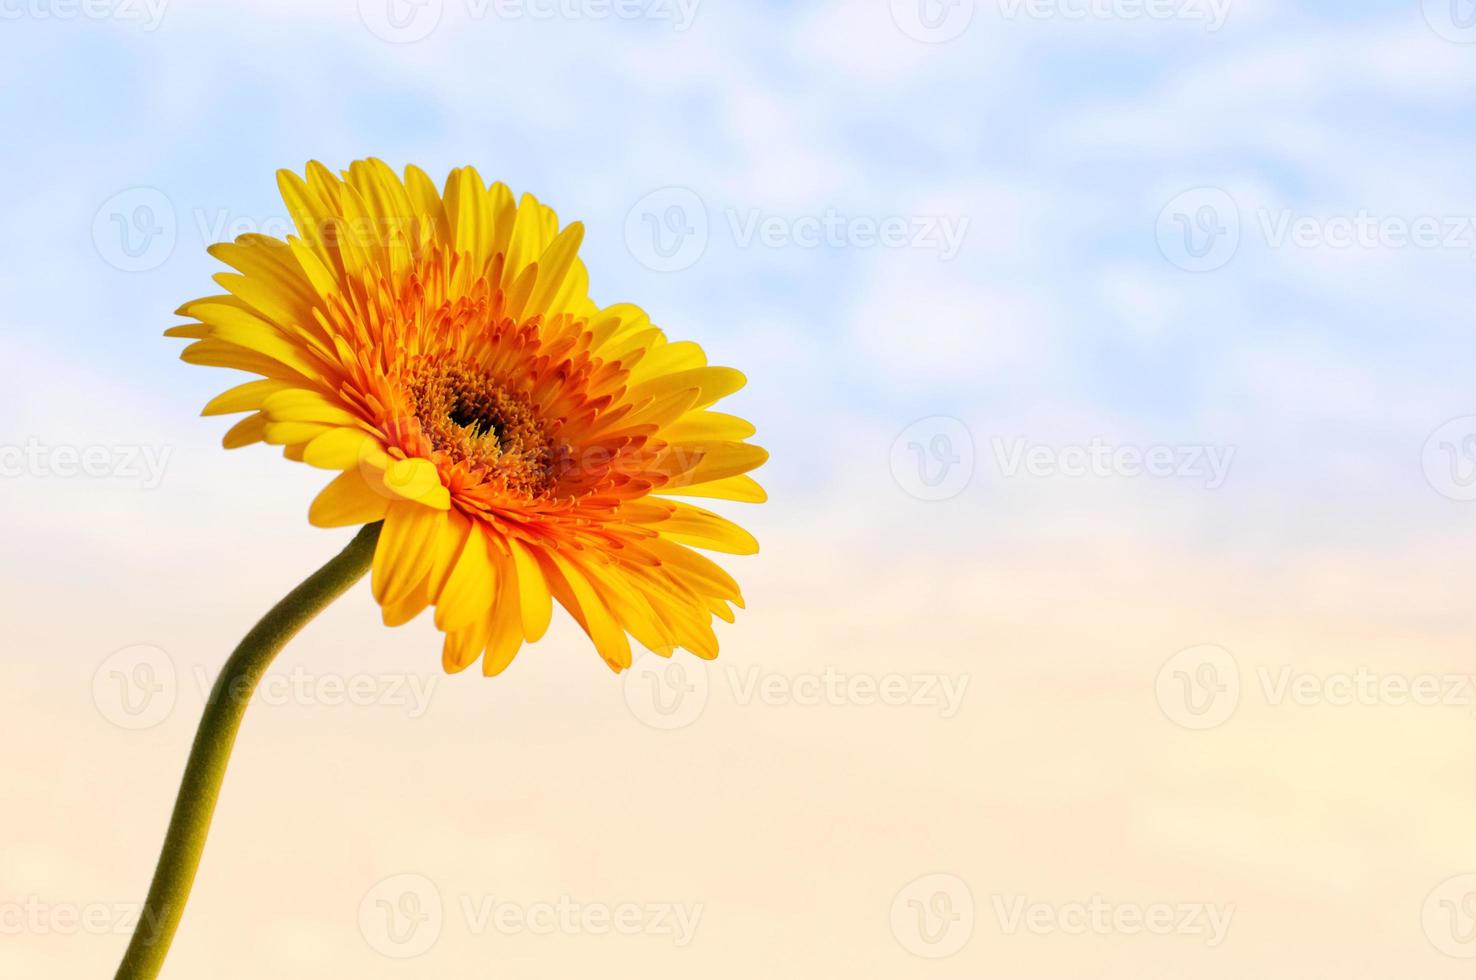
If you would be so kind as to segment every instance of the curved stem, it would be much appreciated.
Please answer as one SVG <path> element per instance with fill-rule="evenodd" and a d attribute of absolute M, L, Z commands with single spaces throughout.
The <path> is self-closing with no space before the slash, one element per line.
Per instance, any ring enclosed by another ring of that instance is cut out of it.
<path fill-rule="evenodd" d="M 378 522 L 362 528 L 349 546 L 284 597 L 243 637 L 214 684 L 192 747 L 159 860 L 139 922 L 116 975 L 116 980 L 153 980 L 161 970 L 193 884 L 236 735 L 250 699 L 267 668 L 284 645 L 333 600 L 344 593 L 370 569 L 381 526 Z"/>

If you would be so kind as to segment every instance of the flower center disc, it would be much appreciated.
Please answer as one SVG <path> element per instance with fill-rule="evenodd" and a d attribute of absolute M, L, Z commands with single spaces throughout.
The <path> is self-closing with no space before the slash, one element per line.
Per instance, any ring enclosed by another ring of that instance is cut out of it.
<path fill-rule="evenodd" d="M 478 366 L 441 362 L 419 366 L 410 373 L 407 388 L 418 422 L 433 448 L 456 463 L 465 463 L 489 481 L 502 481 L 509 491 L 531 497 L 544 495 L 553 483 L 556 443 L 525 397 L 507 388 Z"/>

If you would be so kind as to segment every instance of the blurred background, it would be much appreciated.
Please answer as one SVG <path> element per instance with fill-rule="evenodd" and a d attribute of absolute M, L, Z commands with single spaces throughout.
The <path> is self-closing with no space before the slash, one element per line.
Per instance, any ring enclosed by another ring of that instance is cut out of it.
<path fill-rule="evenodd" d="M 634 303 L 751 379 L 732 407 L 758 424 L 771 503 L 727 510 L 759 535 L 761 555 L 727 561 L 749 599 L 715 663 L 646 661 L 616 678 L 565 616 L 500 679 L 442 676 L 432 623 L 383 629 L 366 585 L 329 610 L 282 655 L 246 720 L 203 866 L 165 977 L 812 977 L 1466 977 L 1476 956 L 1476 602 L 1475 181 L 1476 11 L 1467 0 L 840 0 L 783 4 L 721 0 L 0 0 L 0 588 L 6 613 L 0 682 L 0 977 L 109 977 L 134 925 L 206 690 L 236 640 L 266 608 L 351 536 L 308 527 L 306 507 L 325 477 L 264 447 L 222 451 L 226 422 L 197 412 L 230 378 L 178 362 L 172 309 L 213 289 L 210 242 L 289 230 L 273 171 L 374 156 L 441 176 L 467 162 L 583 222 L 594 298 Z"/>

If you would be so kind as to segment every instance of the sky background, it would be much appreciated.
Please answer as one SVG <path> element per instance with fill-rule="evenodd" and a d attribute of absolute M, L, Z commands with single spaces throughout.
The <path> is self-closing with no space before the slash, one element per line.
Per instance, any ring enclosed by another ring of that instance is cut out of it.
<path fill-rule="evenodd" d="M 221 451 L 225 421 L 197 417 L 228 377 L 181 364 L 162 333 L 180 302 L 213 292 L 210 242 L 289 231 L 273 172 L 374 156 L 433 175 L 467 163 L 587 225 L 584 253 L 596 301 L 629 301 L 750 378 L 731 408 L 758 424 L 769 504 L 727 509 L 760 537 L 761 555 L 728 561 L 749 598 L 716 663 L 648 663 L 614 678 L 566 620 L 497 680 L 442 676 L 430 621 L 387 631 L 361 586 L 289 647 L 243 731 L 204 864 L 165 977 L 689 977 L 1458 977 L 1476 956 L 1476 688 L 1470 582 L 1476 581 L 1476 177 L 1476 7 L 1464 0 L 841 0 L 787 4 L 722 0 L 0 0 L 0 579 L 7 625 L 0 668 L 0 976 L 99 977 L 112 970 L 147 882 L 208 681 L 250 622 L 348 538 L 305 523 L 322 475 L 262 447 Z M 627 911 L 631 935 L 599 925 Z"/>

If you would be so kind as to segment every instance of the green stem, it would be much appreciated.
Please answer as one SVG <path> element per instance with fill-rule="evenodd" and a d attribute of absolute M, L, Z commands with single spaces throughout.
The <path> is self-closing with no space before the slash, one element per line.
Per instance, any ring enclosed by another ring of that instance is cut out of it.
<path fill-rule="evenodd" d="M 158 976 L 184 911 L 200 860 L 233 745 L 247 706 L 262 676 L 283 646 L 332 601 L 344 593 L 370 569 L 381 526 L 378 522 L 363 527 L 349 545 L 338 555 L 285 596 L 257 623 L 236 648 L 214 684 L 192 747 L 156 870 L 136 929 L 116 975 L 116 980 L 152 980 Z"/>

